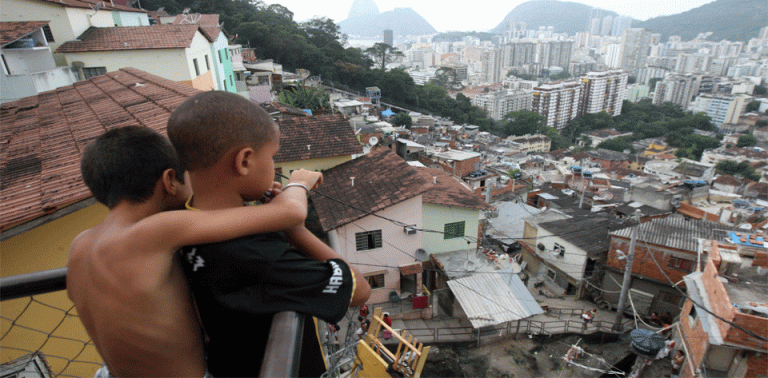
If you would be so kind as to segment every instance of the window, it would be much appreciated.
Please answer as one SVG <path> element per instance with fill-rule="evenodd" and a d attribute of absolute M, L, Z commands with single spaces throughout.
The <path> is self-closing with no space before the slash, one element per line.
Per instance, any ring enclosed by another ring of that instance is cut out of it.
<path fill-rule="evenodd" d="M 553 280 L 555 280 L 556 276 L 556 272 L 555 271 L 551 269 L 547 269 L 547 277 Z"/>
<path fill-rule="evenodd" d="M 465 221 L 460 221 L 462 222 L 457 222 L 445 224 L 444 229 L 444 240 L 447 239 L 457 238 L 464 237 L 465 227 Z"/>
<path fill-rule="evenodd" d="M 234 85 L 234 80 L 233 75 L 230 75 L 230 82 L 231 86 L 233 86 L 234 88 L 235 83 Z"/>
<path fill-rule="evenodd" d="M 694 261 L 684 259 L 672 256 L 670 259 L 668 267 L 674 269 L 686 272 L 692 272 L 694 267 L 695 263 Z"/>
<path fill-rule="evenodd" d="M 197 58 L 194 58 L 193 61 L 193 63 L 195 71 L 195 75 L 198 76 L 200 75 L 200 73 Z"/>
<path fill-rule="evenodd" d="M 691 305 L 691 309 L 688 316 L 689 321 L 689 325 L 691 328 L 695 328 L 696 321 L 697 315 L 695 305 Z"/>
<path fill-rule="evenodd" d="M 227 85 L 226 80 L 223 80 L 223 88 L 226 92 L 227 88 Z"/>
<path fill-rule="evenodd" d="M 358 251 L 369 250 L 383 247 L 382 246 L 382 234 L 381 230 L 376 230 L 374 231 L 361 232 L 355 234 L 356 240 L 356 250 Z"/>
<path fill-rule="evenodd" d="M 49 25 L 45 25 L 42 29 L 46 39 L 49 43 L 51 42 L 55 42 L 54 39 L 52 32 Z"/>
<path fill-rule="evenodd" d="M 220 63 L 222 63 L 221 50 L 217 51 L 218 58 Z"/>
<path fill-rule="evenodd" d="M 107 72 L 106 67 L 83 67 L 82 70 L 84 76 L 83 80 L 86 80 L 92 77 L 93 77 L 105 74 Z"/>
<path fill-rule="evenodd" d="M 3 71 L 6 75 L 10 75 L 10 71 L 8 66 L 4 55 L 0 55 L 0 57 L 2 61 L 2 65 Z"/>
<path fill-rule="evenodd" d="M 565 247 L 557 243 L 554 243 L 553 253 L 562 257 L 565 255 Z"/>
<path fill-rule="evenodd" d="M 372 290 L 373 289 L 381 288 L 385 287 L 385 273 L 380 273 L 382 274 L 378 274 L 367 276 L 366 275 L 366 279 Z"/>
<path fill-rule="evenodd" d="M 210 70 L 210 66 L 209 57 L 206 53 L 205 58 L 206 68 L 209 72 Z"/>

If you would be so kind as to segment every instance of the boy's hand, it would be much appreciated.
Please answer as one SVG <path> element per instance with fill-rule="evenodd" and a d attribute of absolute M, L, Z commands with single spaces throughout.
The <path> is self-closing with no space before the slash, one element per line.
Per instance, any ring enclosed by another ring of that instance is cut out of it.
<path fill-rule="evenodd" d="M 318 172 L 311 171 L 303 169 L 298 169 L 291 172 L 289 183 L 299 183 L 304 185 L 311 190 L 317 188 L 323 181 L 323 177 L 322 173 Z"/>
<path fill-rule="evenodd" d="M 260 202 L 265 203 L 263 204 L 269 203 L 272 199 L 273 198 L 278 195 L 282 192 L 283 185 L 281 183 L 277 182 L 273 182 L 273 183 L 270 189 L 264 194 L 260 200 Z"/>

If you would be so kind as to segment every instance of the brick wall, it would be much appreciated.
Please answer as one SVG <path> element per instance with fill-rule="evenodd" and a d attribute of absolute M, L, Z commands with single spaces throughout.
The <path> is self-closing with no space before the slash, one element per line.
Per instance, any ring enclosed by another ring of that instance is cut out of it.
<path fill-rule="evenodd" d="M 693 304 L 689 299 L 684 305 L 680 316 L 679 327 L 681 337 L 684 341 L 686 357 L 680 376 L 682 378 L 695 378 L 691 371 L 695 371 L 700 365 L 705 356 L 709 346 L 709 339 L 707 334 L 703 329 L 700 321 L 697 318 L 692 328 L 689 318 Z M 699 313 L 697 316 L 701 316 Z"/>
<path fill-rule="evenodd" d="M 748 368 L 745 377 L 764 377 L 768 376 L 768 359 L 764 353 L 750 353 L 747 358 L 747 364 Z"/>
<path fill-rule="evenodd" d="M 762 317 L 746 314 L 739 312 L 735 312 L 732 322 L 739 326 L 768 339 L 768 319 Z M 735 327 L 730 327 L 725 337 L 725 341 L 727 342 L 767 351 L 768 353 L 768 342 L 760 340 Z"/>
<path fill-rule="evenodd" d="M 637 242 L 636 244 L 634 262 L 632 268 L 633 274 L 656 280 L 663 283 L 669 283 L 670 286 L 674 283 L 681 281 L 684 276 L 695 270 L 682 270 L 670 267 L 670 264 L 673 258 L 684 259 L 692 262 L 690 266 L 694 269 L 697 258 L 693 253 L 669 248 L 663 248 L 656 245 Z M 620 250 L 626 254 L 629 250 L 630 240 L 622 237 L 612 236 L 611 243 L 606 264 L 608 266 L 622 271 L 625 269 L 626 259 L 620 260 L 616 251 Z M 670 283 L 667 279 L 660 271 L 649 254 L 649 250 L 654 256 L 659 265 L 673 283 Z M 677 286 L 684 288 L 684 282 Z"/>

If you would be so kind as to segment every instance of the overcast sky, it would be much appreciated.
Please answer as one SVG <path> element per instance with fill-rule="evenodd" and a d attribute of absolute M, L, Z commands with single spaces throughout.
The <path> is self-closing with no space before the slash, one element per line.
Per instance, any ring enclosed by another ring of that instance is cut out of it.
<path fill-rule="evenodd" d="M 436 0 L 374 0 L 381 13 L 399 7 L 412 7 L 434 27 L 439 31 L 458 30 L 487 30 L 497 26 L 512 9 L 526 0 L 470 0 L 460 3 L 456 1 Z M 609 10 L 641 20 L 663 15 L 679 13 L 708 3 L 715 0 L 575 0 L 581 3 Z M 353 0 L 335 0 L 331 1 L 315 0 L 265 0 L 266 4 L 280 3 L 294 13 L 294 19 L 299 22 L 318 16 L 328 17 L 337 22 L 346 19 Z"/>

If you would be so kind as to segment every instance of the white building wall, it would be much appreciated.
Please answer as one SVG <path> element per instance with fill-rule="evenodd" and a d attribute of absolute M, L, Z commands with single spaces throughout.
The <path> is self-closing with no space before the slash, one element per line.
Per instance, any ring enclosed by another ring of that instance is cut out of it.
<path fill-rule="evenodd" d="M 184 49 L 162 50 L 137 50 L 102 52 L 91 52 L 67 53 L 66 58 L 70 65 L 77 60 L 83 62 L 85 67 L 105 67 L 108 72 L 115 71 L 127 67 L 133 67 L 158 76 L 175 81 L 188 81 L 194 78 L 194 69 L 184 69 L 187 65 L 192 66 L 191 59 L 187 60 Z M 204 62 L 200 68 L 205 71 Z"/>
<path fill-rule="evenodd" d="M 390 291 L 400 292 L 400 275 L 398 267 L 415 263 L 414 256 L 417 249 L 422 248 L 423 232 L 417 232 L 412 235 L 406 235 L 402 227 L 370 215 L 331 231 L 336 236 L 331 235 L 331 240 L 335 237 L 338 242 L 336 251 L 351 263 L 364 275 L 371 273 L 385 273 L 385 288 L 373 289 L 368 303 L 383 303 L 388 301 L 388 295 Z M 418 196 L 389 207 L 375 214 L 409 224 L 414 224 L 418 228 L 423 228 L 422 215 L 422 195 Z M 361 232 L 382 230 L 382 248 L 357 252 L 355 234 Z"/>
<path fill-rule="evenodd" d="M 554 237 L 552 233 L 539 227 L 537 237 L 537 244 L 542 244 L 546 247 L 544 251 L 537 250 L 537 255 L 549 264 L 561 270 L 575 280 L 579 280 L 583 279 L 587 258 L 586 252 L 572 244 L 559 237 Z M 553 253 L 555 243 L 565 247 L 565 255 L 562 257 Z"/>
<path fill-rule="evenodd" d="M 439 231 L 444 231 L 445 224 L 464 221 L 465 223 L 465 236 L 469 237 L 473 241 L 468 244 L 466 238 L 457 238 L 445 239 L 443 234 L 427 232 L 423 233 L 423 247 L 427 253 L 435 253 L 450 252 L 459 250 L 476 249 L 480 214 L 479 209 L 473 209 L 425 203 L 423 205 L 423 215 L 424 229 Z"/>

